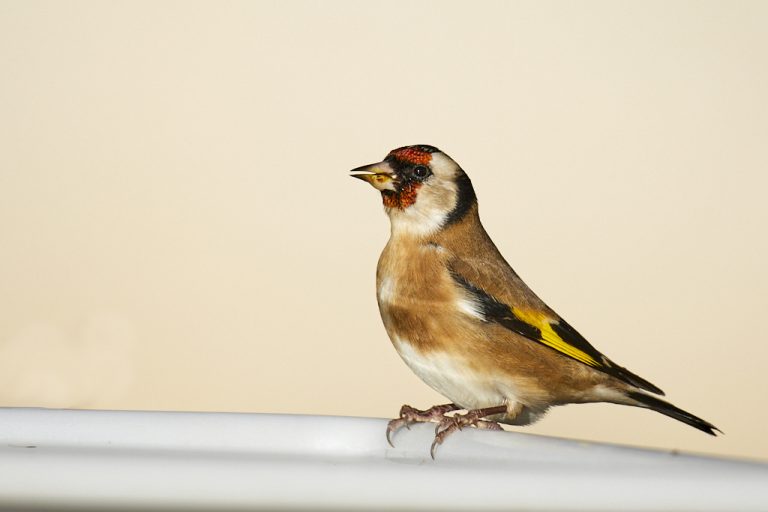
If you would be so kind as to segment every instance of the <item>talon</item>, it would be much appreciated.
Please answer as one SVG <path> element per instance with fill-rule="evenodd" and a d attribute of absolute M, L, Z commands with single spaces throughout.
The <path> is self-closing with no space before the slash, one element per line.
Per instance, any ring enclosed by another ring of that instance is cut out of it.
<path fill-rule="evenodd" d="M 391 435 L 395 432 L 401 428 L 404 421 L 400 418 L 390 420 L 388 424 L 386 431 L 386 437 L 388 444 L 394 448 L 394 444 L 391 440 Z"/>
<path fill-rule="evenodd" d="M 435 451 L 438 444 L 439 444 L 437 439 L 436 437 L 432 444 L 430 450 L 430 454 L 432 459 L 435 460 Z"/>
<path fill-rule="evenodd" d="M 503 430 L 497 422 L 482 420 L 482 418 L 496 414 L 500 414 L 506 411 L 506 406 L 500 406 L 475 410 L 471 410 L 463 414 L 459 414 L 452 416 L 444 416 L 435 428 L 435 437 L 430 449 L 430 455 L 434 460 L 436 447 L 441 445 L 447 437 L 458 430 L 463 430 L 463 427 L 468 426 L 488 430 Z"/>
<path fill-rule="evenodd" d="M 441 432 L 446 430 L 451 427 L 455 421 L 454 417 L 444 416 L 443 419 L 438 422 L 435 428 L 435 435 L 437 435 Z"/>
<path fill-rule="evenodd" d="M 435 406 L 423 411 L 414 408 L 406 404 L 401 407 L 399 417 L 390 421 L 387 426 L 386 437 L 390 446 L 394 447 L 391 439 L 393 434 L 403 427 L 410 430 L 413 423 L 418 423 L 435 422 L 439 425 L 444 421 L 449 418 L 444 415 L 459 408 L 454 404 L 447 404 Z"/>
<path fill-rule="evenodd" d="M 386 439 L 389 445 L 393 448 L 394 448 L 394 445 L 391 440 L 390 435 L 391 432 L 388 430 L 387 429 L 386 435 Z"/>

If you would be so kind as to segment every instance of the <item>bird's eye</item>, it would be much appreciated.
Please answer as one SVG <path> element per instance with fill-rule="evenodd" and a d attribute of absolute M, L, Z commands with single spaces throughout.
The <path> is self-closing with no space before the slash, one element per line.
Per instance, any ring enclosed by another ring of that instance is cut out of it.
<path fill-rule="evenodd" d="M 412 172 L 414 177 L 421 179 L 426 178 L 429 174 L 429 170 L 427 167 L 423 166 L 415 166 Z"/>

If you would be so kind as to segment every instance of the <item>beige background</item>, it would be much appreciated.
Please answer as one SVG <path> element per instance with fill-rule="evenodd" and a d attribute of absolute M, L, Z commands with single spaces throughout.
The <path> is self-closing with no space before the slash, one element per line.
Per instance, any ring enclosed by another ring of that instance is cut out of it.
<path fill-rule="evenodd" d="M 379 320 L 374 293 L 374 265 L 389 232 L 376 192 L 347 176 L 347 170 L 382 158 L 390 148 L 413 143 L 436 144 L 461 163 L 475 182 L 486 227 L 515 268 L 543 298 L 609 356 L 664 388 L 673 402 L 717 424 L 727 435 L 716 440 L 658 414 L 606 404 L 557 408 L 527 432 L 766 459 L 767 270 L 768 2 L 415 3 L 305 2 L 0 2 L 0 9 L 0 404 L 6 406 L 243 411 L 389 417 L 405 402 L 424 407 L 443 400 L 411 374 L 392 349 Z"/>

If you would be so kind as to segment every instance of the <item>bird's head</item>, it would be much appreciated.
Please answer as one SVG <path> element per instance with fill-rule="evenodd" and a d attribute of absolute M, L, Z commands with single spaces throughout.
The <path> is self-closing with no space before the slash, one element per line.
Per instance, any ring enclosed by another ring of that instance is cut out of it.
<path fill-rule="evenodd" d="M 435 147 L 427 145 L 413 145 L 392 150 L 383 161 L 353 169 L 352 176 L 367 182 L 381 192 L 385 209 L 391 220 L 393 233 L 402 231 L 419 235 L 426 235 L 460 219 L 469 212 L 476 203 L 476 198 L 471 182 L 459 165 L 448 156 Z"/>

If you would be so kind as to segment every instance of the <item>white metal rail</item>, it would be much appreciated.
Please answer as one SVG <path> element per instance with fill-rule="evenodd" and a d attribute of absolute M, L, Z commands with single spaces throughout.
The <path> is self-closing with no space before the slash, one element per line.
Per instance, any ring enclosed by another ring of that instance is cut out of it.
<path fill-rule="evenodd" d="M 433 428 L 423 424 L 395 435 L 396 449 L 387 446 L 384 436 L 386 421 L 378 419 L 288 415 L 212 413 L 136 412 L 25 409 L 0 409 L 0 507 L 4 510 L 160 510 L 331 509 L 520 510 L 768 510 L 768 464 L 681 455 L 517 433 L 464 430 L 449 438 L 438 450 L 435 462 L 428 457 Z"/>

